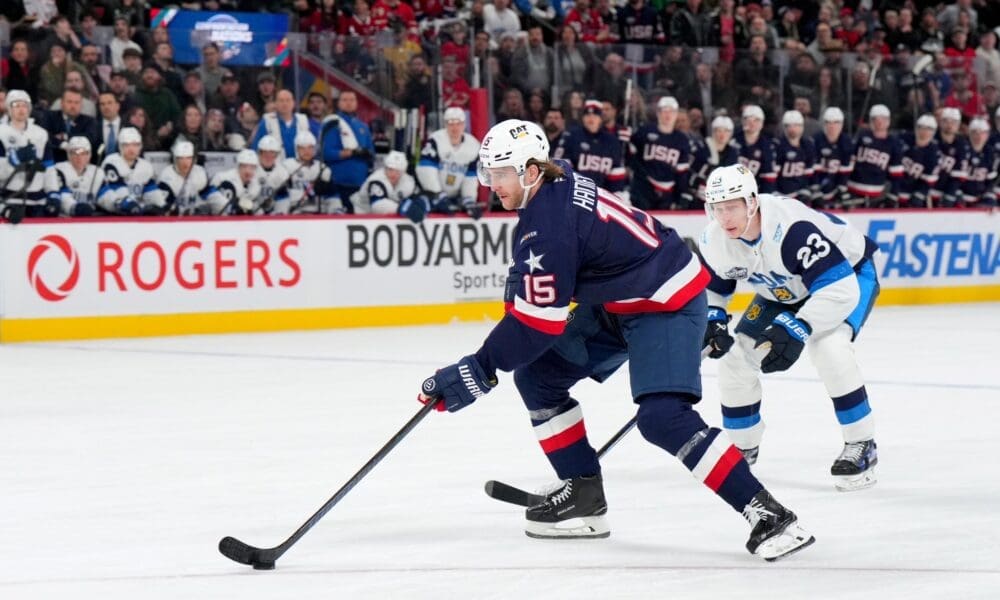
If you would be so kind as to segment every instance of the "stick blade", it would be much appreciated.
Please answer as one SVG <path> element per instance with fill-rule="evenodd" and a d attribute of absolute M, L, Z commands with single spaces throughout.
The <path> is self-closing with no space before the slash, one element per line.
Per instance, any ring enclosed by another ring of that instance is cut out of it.
<path fill-rule="evenodd" d="M 485 483 L 485 491 L 488 496 L 500 501 L 520 506 L 527 507 L 539 504 L 546 499 L 542 496 L 536 495 L 499 481 L 491 480 Z"/>
<path fill-rule="evenodd" d="M 263 570 L 269 570 L 274 569 L 275 559 L 267 554 L 264 550 L 251 546 L 235 538 L 227 536 L 219 542 L 219 550 L 221 554 L 238 563 L 253 566 L 254 569 Z"/>

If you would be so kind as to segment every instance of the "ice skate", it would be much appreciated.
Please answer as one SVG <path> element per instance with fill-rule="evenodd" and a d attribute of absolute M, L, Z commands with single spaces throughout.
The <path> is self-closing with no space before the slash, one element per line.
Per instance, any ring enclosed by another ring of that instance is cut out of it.
<path fill-rule="evenodd" d="M 746 545 L 748 551 L 763 558 L 767 561 L 774 561 L 801 550 L 814 542 L 815 538 L 798 525 L 796 515 L 776 501 L 765 489 L 752 498 L 743 511 L 743 515 L 751 525 L 751 533 Z"/>
<path fill-rule="evenodd" d="M 746 449 L 738 448 L 742 455 L 745 461 L 750 465 L 754 465 L 757 461 L 758 456 L 759 452 L 759 446 L 754 446 L 756 447 Z"/>
<path fill-rule="evenodd" d="M 607 509 L 601 475 L 589 477 L 580 477 L 561 481 L 550 489 L 540 493 L 546 498 L 542 503 L 526 508 L 526 533 L 529 537 L 548 539 L 581 538 L 605 538 L 611 534 L 605 516 Z"/>
<path fill-rule="evenodd" d="M 831 473 L 834 477 L 836 488 L 840 491 L 853 491 L 863 489 L 873 485 L 878 481 L 873 467 L 878 463 L 876 442 L 872 439 L 864 441 L 845 443 L 843 450 L 831 467 Z"/>

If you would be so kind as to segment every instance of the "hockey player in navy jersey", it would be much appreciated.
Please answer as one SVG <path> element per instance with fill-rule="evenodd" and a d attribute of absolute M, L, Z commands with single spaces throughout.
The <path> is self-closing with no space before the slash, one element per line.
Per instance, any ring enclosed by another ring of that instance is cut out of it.
<path fill-rule="evenodd" d="M 719 429 L 707 426 L 693 406 L 701 398 L 700 355 L 707 306 L 703 289 L 710 276 L 676 233 L 648 215 L 630 207 L 561 160 L 550 161 L 545 133 L 534 123 L 512 119 L 493 126 L 482 143 L 479 158 L 479 180 L 497 194 L 505 209 L 519 211 L 505 300 L 509 309 L 476 352 L 436 372 L 423 383 L 421 400 L 439 399 L 438 408 L 457 412 L 497 386 L 497 370 L 514 371 L 514 380 L 526 406 L 538 441 L 561 481 L 541 502 L 526 509 L 526 534 L 540 538 L 592 538 L 609 536 L 600 464 L 587 438 L 580 404 L 570 396 L 570 388 L 581 379 L 605 380 L 627 360 L 639 431 L 648 441 L 676 456 L 694 475 L 751 522 L 752 532 L 746 547 L 750 552 L 772 561 L 804 547 L 814 539 L 798 526 L 796 516 L 776 501 L 753 475 L 739 451 L 725 440 Z M 571 316 L 570 300 L 579 304 Z"/>
<path fill-rule="evenodd" d="M 901 179 L 899 198 L 902 205 L 912 208 L 927 208 L 931 190 L 938 179 L 938 170 L 941 157 L 934 135 L 937 128 L 937 123 L 932 114 L 925 114 L 918 118 L 914 134 L 903 134 L 904 155 L 902 160 L 905 176 Z"/>
<path fill-rule="evenodd" d="M 704 188 L 709 173 L 717 167 L 735 164 L 739 161 L 739 149 L 733 140 L 734 126 L 733 120 L 726 116 L 720 115 L 713 119 L 709 136 L 705 138 L 704 148 L 708 154 L 700 164 L 698 171 L 692 179 L 692 186 L 696 191 L 696 195 L 699 200 L 704 201 Z"/>
<path fill-rule="evenodd" d="M 626 170 L 624 165 L 622 144 L 618 138 L 603 127 L 602 120 L 603 108 L 600 102 L 593 100 L 586 100 L 582 120 L 582 126 L 572 128 L 561 140 L 561 146 L 554 151 L 555 158 L 563 158 L 570 162 L 576 172 L 591 178 L 600 186 L 613 192 L 620 192 L 624 189 L 626 180 Z"/>
<path fill-rule="evenodd" d="M 817 154 L 811 139 L 803 137 L 804 131 L 804 117 L 798 110 L 789 110 L 783 115 L 782 122 L 784 133 L 775 143 L 775 165 L 778 176 L 776 186 L 776 193 L 798 200 L 811 207 L 815 198 L 819 197 L 819 187 L 816 182 L 815 169 L 817 162 Z"/>
<path fill-rule="evenodd" d="M 1000 163 L 1000 154 L 994 146 L 989 143 L 989 126 L 984 119 L 976 118 L 969 123 L 969 137 L 970 145 L 966 168 L 967 179 L 961 184 L 961 200 L 963 205 L 967 207 L 997 207 L 999 191 L 998 186 L 998 163 Z"/>
<path fill-rule="evenodd" d="M 765 117 L 762 107 L 755 105 L 748 105 L 743 109 L 741 121 L 741 130 L 735 134 L 735 142 L 739 149 L 739 162 L 748 168 L 760 182 L 763 191 L 772 191 L 777 180 L 777 173 L 774 162 L 773 145 L 770 137 L 762 133 Z"/>
<path fill-rule="evenodd" d="M 678 104 L 675 98 L 666 95 L 657 102 L 657 123 L 643 126 L 632 136 L 629 147 L 633 174 L 630 192 L 632 204 L 638 208 L 647 210 L 684 209 L 691 208 L 693 198 L 688 188 L 691 143 L 687 136 L 674 128 L 677 118 Z"/>
<path fill-rule="evenodd" d="M 887 106 L 880 104 L 872 106 L 869 112 L 870 128 L 862 128 L 858 133 L 855 140 L 855 150 L 847 183 L 849 197 L 844 204 L 862 204 L 866 206 L 897 206 L 900 185 L 903 174 L 902 157 L 902 143 L 897 136 L 889 132 L 891 113 Z"/>
<path fill-rule="evenodd" d="M 848 134 L 843 131 L 844 115 L 840 108 L 828 107 L 823 114 L 823 130 L 813 137 L 818 156 L 816 169 L 820 199 L 814 202 L 814 207 L 830 208 L 844 200 L 848 199 L 847 180 L 852 169 L 853 149 L 853 142 Z"/>
<path fill-rule="evenodd" d="M 737 166 L 719 168 L 710 175 L 706 192 L 706 208 L 711 220 L 699 239 L 700 252 L 713 277 L 708 286 L 708 323 L 704 343 L 712 358 L 721 358 L 719 369 L 723 423 L 731 439 L 751 463 L 756 462 L 764 428 L 760 413 L 762 393 L 759 374 L 788 370 L 796 361 L 808 345 L 810 357 L 831 398 L 845 445 L 831 469 L 837 489 L 844 491 L 862 489 L 877 482 L 873 468 L 877 462 L 873 420 L 863 379 L 854 357 L 853 344 L 878 295 L 879 287 L 871 257 L 877 250 L 877 244 L 841 220 L 776 195 L 758 194 L 755 180 L 745 167 Z M 728 329 L 727 306 L 739 280 L 747 281 L 757 293 L 731 335 Z"/>
<path fill-rule="evenodd" d="M 942 207 L 954 207 L 960 199 L 962 184 L 966 178 L 965 167 L 969 152 L 968 142 L 966 138 L 959 133 L 961 122 L 961 112 L 956 108 L 942 108 L 940 115 L 937 143 L 941 153 L 941 160 L 939 168 L 939 177 L 932 193 L 933 202 Z"/>

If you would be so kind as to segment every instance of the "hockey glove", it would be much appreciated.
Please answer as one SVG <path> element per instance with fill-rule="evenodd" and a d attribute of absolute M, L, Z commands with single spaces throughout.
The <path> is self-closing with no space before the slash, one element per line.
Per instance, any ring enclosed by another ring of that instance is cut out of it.
<path fill-rule="evenodd" d="M 958 200 L 954 194 L 944 194 L 941 199 L 941 207 L 951 208 L 957 206 Z"/>
<path fill-rule="evenodd" d="M 48 197 L 43 208 L 44 217 L 56 217 L 60 214 L 62 202 L 60 197 Z"/>
<path fill-rule="evenodd" d="M 443 411 L 455 412 L 469 405 L 488 392 L 497 385 L 497 380 L 495 375 L 491 377 L 486 374 L 474 356 L 470 355 L 463 358 L 457 363 L 440 369 L 437 373 L 423 382 L 422 387 L 422 394 L 417 398 L 425 404 L 432 399 L 441 398 L 443 402 L 437 403 L 436 410 Z"/>
<path fill-rule="evenodd" d="M 790 366 L 796 362 L 812 332 L 811 327 L 806 321 L 797 318 L 791 313 L 786 311 L 779 314 L 768 327 L 764 330 L 755 347 L 759 348 L 770 342 L 770 350 L 761 362 L 761 372 L 768 373 L 787 370 Z"/>
<path fill-rule="evenodd" d="M 13 153 L 9 156 L 9 161 L 13 166 L 17 166 L 23 163 L 26 163 L 37 159 L 37 155 L 36 150 L 33 144 L 28 144 L 28 145 L 15 149 Z"/>
<path fill-rule="evenodd" d="M 404 199 L 400 204 L 398 210 L 399 214 L 406 217 L 416 224 L 419 224 L 430 210 L 430 204 L 426 198 L 422 197 L 412 197 Z"/>
<path fill-rule="evenodd" d="M 450 198 L 445 193 L 441 193 L 431 204 L 431 210 L 435 213 L 451 215 L 454 211 Z"/>
<path fill-rule="evenodd" d="M 733 336 L 729 333 L 727 324 L 731 317 L 724 309 L 717 307 L 708 307 L 708 323 L 704 338 L 703 347 L 712 349 L 708 355 L 710 358 L 717 359 L 725 355 L 731 348 L 734 344 L 735 340 Z"/>
<path fill-rule="evenodd" d="M 118 204 L 118 213 L 125 215 L 142 215 L 142 208 L 133 198 L 123 198 Z"/>
<path fill-rule="evenodd" d="M 461 202 L 463 210 L 465 211 L 468 216 L 475 220 L 477 220 L 482 217 L 483 211 L 483 207 L 479 204 L 475 198 L 464 198 Z"/>
<path fill-rule="evenodd" d="M 927 194 L 922 192 L 916 192 L 911 195 L 909 203 L 909 208 L 927 208 Z"/>
<path fill-rule="evenodd" d="M 93 215 L 94 209 L 93 205 L 88 202 L 79 202 L 73 207 L 72 216 L 77 217 L 88 217 Z"/>

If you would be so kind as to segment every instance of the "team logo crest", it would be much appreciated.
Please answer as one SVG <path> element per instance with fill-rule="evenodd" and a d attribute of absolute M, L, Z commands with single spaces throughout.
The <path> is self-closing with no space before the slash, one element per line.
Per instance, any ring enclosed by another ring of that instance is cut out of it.
<path fill-rule="evenodd" d="M 760 317 L 762 310 L 761 305 L 757 304 L 752 304 L 748 308 L 746 312 L 745 317 L 748 321 L 756 321 Z"/>
<path fill-rule="evenodd" d="M 795 298 L 795 296 L 787 287 L 778 287 L 771 289 L 772 293 L 777 300 L 783 302 L 791 300 Z"/>

